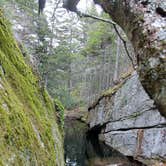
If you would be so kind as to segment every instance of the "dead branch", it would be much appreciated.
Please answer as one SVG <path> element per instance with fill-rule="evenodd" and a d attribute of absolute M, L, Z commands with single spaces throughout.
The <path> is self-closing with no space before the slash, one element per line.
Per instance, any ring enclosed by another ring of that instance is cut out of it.
<path fill-rule="evenodd" d="M 127 42 L 121 35 L 117 27 L 117 24 L 111 20 L 101 18 L 93 15 L 88 15 L 90 14 L 83 13 L 79 11 L 75 13 L 77 13 L 80 17 L 86 17 L 98 20 L 103 22 L 108 23 L 113 25 L 115 31 L 123 43 L 126 53 L 128 57 L 131 62 L 134 69 L 136 68 L 136 64 L 135 66 L 133 59 L 130 54 L 127 47 Z"/>

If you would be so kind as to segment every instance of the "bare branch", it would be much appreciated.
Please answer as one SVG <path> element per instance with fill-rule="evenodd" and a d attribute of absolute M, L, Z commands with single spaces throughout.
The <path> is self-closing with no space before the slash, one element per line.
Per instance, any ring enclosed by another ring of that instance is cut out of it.
<path fill-rule="evenodd" d="M 83 13 L 79 11 L 75 13 L 77 13 L 80 17 L 86 17 L 98 20 L 103 22 L 108 23 L 113 25 L 115 31 L 123 43 L 126 53 L 131 62 L 134 69 L 136 68 L 135 64 L 134 63 L 133 58 L 131 57 L 127 47 L 127 41 L 123 38 L 118 30 L 117 25 L 116 23 L 110 20 L 101 18 L 93 15 L 88 15 L 90 14 Z"/>
<path fill-rule="evenodd" d="M 125 41 L 119 32 L 116 25 L 117 24 L 113 25 L 114 28 L 117 34 L 123 43 L 124 47 L 128 57 L 130 60 L 134 69 L 136 68 L 134 63 L 132 57 L 131 57 L 127 47 L 127 44 L 126 39 Z"/>
<path fill-rule="evenodd" d="M 81 17 L 87 17 L 95 19 L 100 21 L 114 25 L 116 25 L 116 23 L 110 20 L 101 18 L 96 16 L 83 13 L 79 12 L 77 14 Z"/>

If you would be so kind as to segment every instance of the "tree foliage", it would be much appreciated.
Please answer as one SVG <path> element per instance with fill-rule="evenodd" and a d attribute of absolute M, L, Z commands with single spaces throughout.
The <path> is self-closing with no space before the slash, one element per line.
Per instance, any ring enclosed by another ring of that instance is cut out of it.
<path fill-rule="evenodd" d="M 12 20 L 14 20 L 14 24 L 21 24 L 24 30 L 15 29 L 16 33 L 19 37 L 29 49 L 28 50 L 31 55 L 32 63 L 39 74 L 41 78 L 41 84 L 44 84 L 53 98 L 58 98 L 68 110 L 80 106 L 85 106 L 90 102 L 91 102 L 104 90 L 108 88 L 112 85 L 112 81 L 115 65 L 114 66 L 117 47 L 117 36 L 112 27 L 106 23 L 88 18 L 78 19 L 76 15 L 72 13 L 68 13 L 63 9 L 61 7 L 61 1 L 48 2 L 51 7 L 48 13 L 47 7 L 42 15 L 38 16 L 37 6 L 37 2 L 33 0 L 28 1 L 24 0 L 14 0 L 14 14 Z M 99 13 L 93 5 L 86 11 L 89 13 L 99 17 L 108 18 L 108 16 L 102 13 Z M 26 17 L 26 21 L 22 20 L 20 14 L 15 11 L 18 10 Z M 123 62 L 124 58 L 120 57 L 119 63 Z M 7 0 L 9 4 L 13 4 Z"/>

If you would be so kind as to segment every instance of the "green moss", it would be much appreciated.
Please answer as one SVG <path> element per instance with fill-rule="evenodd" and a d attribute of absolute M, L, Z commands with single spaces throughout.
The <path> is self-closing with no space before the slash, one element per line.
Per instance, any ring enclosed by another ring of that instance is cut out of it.
<path fill-rule="evenodd" d="M 124 84 L 130 77 L 133 72 L 133 70 L 129 70 L 129 71 L 125 73 L 120 76 L 120 83 L 115 86 L 110 88 L 104 92 L 103 91 L 103 95 L 102 93 L 101 96 L 87 109 L 89 110 L 93 109 L 96 105 L 98 105 L 101 100 L 106 97 L 112 97 Z"/>
<path fill-rule="evenodd" d="M 109 89 L 102 94 L 102 96 L 106 97 L 107 96 L 112 96 L 115 92 L 116 94 L 117 90 L 119 90 L 123 85 L 126 81 L 126 79 L 127 81 L 129 77 L 130 79 L 130 77 L 133 72 L 133 70 L 129 70 L 129 71 L 121 75 L 120 78 L 121 82 L 117 85 L 112 88 Z"/>
<path fill-rule="evenodd" d="M 24 58 L 18 46 L 11 33 L 8 23 L 4 18 L 0 10 L 0 77 L 0 143 L 0 165 L 23 165 L 27 164 L 32 165 L 57 165 L 62 166 L 64 165 L 63 154 L 63 144 L 62 137 L 58 129 L 58 126 L 56 122 L 56 114 L 53 102 L 50 98 L 46 91 L 46 90 L 39 88 L 38 83 L 38 78 L 34 76 L 32 71 L 30 67 L 24 62 Z"/>
<path fill-rule="evenodd" d="M 116 94 L 117 90 L 121 88 L 123 84 L 123 82 L 120 83 L 112 88 L 109 89 L 102 94 L 103 97 L 112 96 L 115 92 Z"/>
<path fill-rule="evenodd" d="M 60 126 L 62 130 L 64 127 L 64 110 L 65 110 L 61 102 L 57 99 L 56 100 L 55 98 L 54 103 L 55 108 L 58 113 L 59 120 L 60 122 Z"/>

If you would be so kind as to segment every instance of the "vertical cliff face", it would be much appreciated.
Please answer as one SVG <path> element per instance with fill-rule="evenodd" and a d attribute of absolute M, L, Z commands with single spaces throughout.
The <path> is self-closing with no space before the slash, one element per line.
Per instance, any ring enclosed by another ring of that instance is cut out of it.
<path fill-rule="evenodd" d="M 29 66 L 25 64 L 23 57 L 11 33 L 9 23 L 4 19 L 2 11 L 0 11 L 0 134 L 0 165 L 55 165 L 62 166 L 64 165 L 63 154 L 63 140 L 56 121 L 56 111 L 54 107 L 53 103 L 45 90 L 39 87 L 38 83 L 38 79 L 33 74 Z"/>
<path fill-rule="evenodd" d="M 140 161 L 148 165 L 150 165 L 162 163 L 166 163 L 166 119 L 162 116 L 160 114 L 153 102 L 148 96 L 144 90 L 138 78 L 138 76 L 136 73 L 131 76 L 123 83 L 119 85 L 115 88 L 102 95 L 97 102 L 93 106 L 89 108 L 90 113 L 89 114 L 90 129 L 100 129 L 101 131 L 99 137 L 107 144 L 127 156 L 131 156 Z"/>
<path fill-rule="evenodd" d="M 166 38 L 166 30 L 165 32 L 166 22 L 165 20 L 166 16 L 166 5 L 165 0 L 155 0 L 157 1 L 151 0 L 146 1 L 144 0 L 136 0 L 138 1 L 130 0 L 93 0 L 97 3 L 102 6 L 105 11 L 110 14 L 111 18 L 121 26 L 125 32 L 132 43 L 135 50 L 135 54 L 137 55 L 137 62 L 139 69 L 138 69 L 141 82 L 143 86 L 152 99 L 153 98 L 155 102 L 158 107 L 160 112 L 166 116 L 166 42 L 165 44 Z"/>

